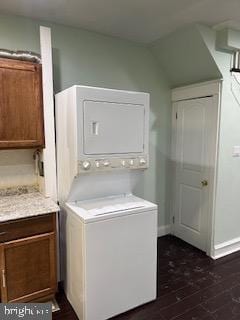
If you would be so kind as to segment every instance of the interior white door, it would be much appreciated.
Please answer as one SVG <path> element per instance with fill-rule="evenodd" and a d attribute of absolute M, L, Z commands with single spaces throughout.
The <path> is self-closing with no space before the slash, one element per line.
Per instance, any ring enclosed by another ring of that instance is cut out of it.
<path fill-rule="evenodd" d="M 200 98 L 177 102 L 176 148 L 176 171 L 174 227 L 174 234 L 185 241 L 206 252 L 207 240 L 208 223 L 210 192 L 210 172 L 213 154 L 214 154 L 214 138 L 216 134 L 215 124 L 216 110 L 213 97 Z"/>

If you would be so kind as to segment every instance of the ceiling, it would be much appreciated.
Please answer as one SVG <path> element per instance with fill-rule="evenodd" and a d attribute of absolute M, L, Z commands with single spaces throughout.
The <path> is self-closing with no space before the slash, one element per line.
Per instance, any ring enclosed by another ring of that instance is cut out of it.
<path fill-rule="evenodd" d="M 71 26 L 75 26 L 109 35 L 115 36 L 144 43 L 150 43 L 179 28 L 192 23 L 203 23 L 212 26 L 227 20 L 235 20 L 240 21 L 240 0 L 10 0 L 0 0 L 0 12 L 45 20 Z"/>

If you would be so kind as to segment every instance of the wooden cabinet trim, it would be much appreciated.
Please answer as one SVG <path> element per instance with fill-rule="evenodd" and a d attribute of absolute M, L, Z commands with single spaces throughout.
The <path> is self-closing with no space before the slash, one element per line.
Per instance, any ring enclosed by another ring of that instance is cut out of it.
<path fill-rule="evenodd" d="M 18 60 L 12 59 L 8 59 L 0 58 L 0 68 L 14 69 L 17 70 L 24 70 L 32 72 L 35 72 L 38 67 L 42 65 L 36 63 L 25 61 Z"/>
<path fill-rule="evenodd" d="M 20 219 L 16 220 L 13 220 L 0 223 L 0 243 L 3 243 L 16 240 L 38 235 L 40 234 L 44 234 L 56 231 L 56 213 L 47 214 Z"/>
<path fill-rule="evenodd" d="M 4 249 L 4 245 L 1 244 L 0 247 L 0 272 L 1 272 L 0 276 L 1 280 L 0 279 L 1 289 L 1 302 L 9 300 L 7 298 L 7 294 L 6 279 L 3 279 L 3 272 L 6 273 L 5 266 L 5 260 Z M 4 276 L 5 277 L 6 277 L 5 273 Z"/>
<path fill-rule="evenodd" d="M 52 290 L 55 292 L 57 291 L 57 250 L 56 235 L 56 231 L 51 235 L 50 248 L 50 266 L 53 266 L 53 272 L 51 272 L 50 277 L 50 281 Z"/>
<path fill-rule="evenodd" d="M 14 240 L 6 242 L 3 243 L 4 248 L 14 247 L 24 245 L 29 242 L 33 242 L 40 241 L 45 238 L 54 236 L 56 234 L 54 232 L 48 233 L 32 236 L 26 238 Z"/>
<path fill-rule="evenodd" d="M 10 303 L 16 303 L 25 302 L 36 301 L 34 300 L 38 299 L 51 295 L 53 296 L 54 295 L 56 291 L 51 288 L 46 288 L 48 289 L 41 290 L 32 294 L 26 295 L 16 299 L 13 299 L 5 302 Z"/>
<path fill-rule="evenodd" d="M 43 144 L 41 140 L 17 140 L 13 141 L 0 141 L 0 149 L 12 148 L 16 149 L 25 148 L 42 147 L 43 147 Z"/>

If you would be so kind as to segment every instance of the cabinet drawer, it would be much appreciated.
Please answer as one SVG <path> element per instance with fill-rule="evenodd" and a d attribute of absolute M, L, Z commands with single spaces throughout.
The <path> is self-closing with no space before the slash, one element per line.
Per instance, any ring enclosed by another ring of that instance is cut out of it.
<path fill-rule="evenodd" d="M 0 243 L 5 242 L 13 240 L 27 237 L 55 231 L 56 225 L 56 214 L 54 213 L 44 215 L 35 217 L 27 218 L 0 223 Z"/>

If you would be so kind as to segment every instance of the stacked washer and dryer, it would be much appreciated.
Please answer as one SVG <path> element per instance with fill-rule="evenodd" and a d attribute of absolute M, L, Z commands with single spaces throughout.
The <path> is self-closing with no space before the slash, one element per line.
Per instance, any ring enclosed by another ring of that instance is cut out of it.
<path fill-rule="evenodd" d="M 82 86 L 74 86 L 56 95 L 57 160 L 59 201 L 61 206 L 60 229 L 61 270 L 66 294 L 80 320 L 104 320 L 155 299 L 156 295 L 157 236 L 157 206 L 133 195 L 133 191 L 138 187 L 143 175 L 149 164 L 148 144 L 149 120 L 149 94 L 143 93 Z"/>

